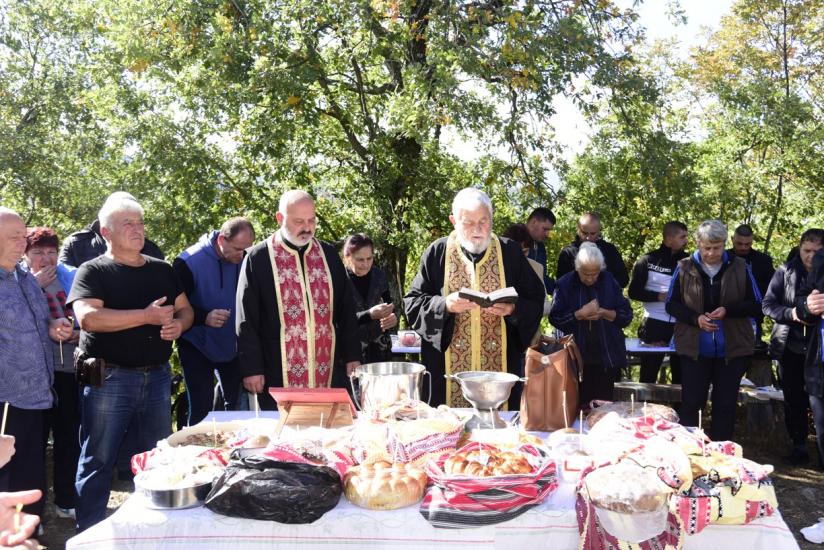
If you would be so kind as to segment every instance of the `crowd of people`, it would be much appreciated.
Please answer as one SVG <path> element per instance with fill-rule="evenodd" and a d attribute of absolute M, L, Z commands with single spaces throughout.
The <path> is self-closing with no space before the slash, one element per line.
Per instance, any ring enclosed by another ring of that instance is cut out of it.
<path fill-rule="evenodd" d="M 200 422 L 214 406 L 215 378 L 226 410 L 236 409 L 247 391 L 263 410 L 277 407 L 267 388 L 348 386 L 347 378 L 360 365 L 392 358 L 390 334 L 402 316 L 392 298 L 387 274 L 375 264 L 375 245 L 367 234 L 349 235 L 341 250 L 316 238 L 315 200 L 305 191 L 292 190 L 280 197 L 276 232 L 257 243 L 253 224 L 247 218 L 232 217 L 167 263 L 158 246 L 145 237 L 143 207 L 129 193 L 115 192 L 103 203 L 96 220 L 61 243 L 52 228 L 27 226 L 17 213 L 0 206 L 0 402 L 7 407 L 5 434 L 0 441 L 0 546 L 28 538 L 35 528 L 47 496 L 45 450 L 49 433 L 53 439 L 55 513 L 76 519 L 78 531 L 104 520 L 113 474 L 127 475 L 129 457 L 152 447 L 171 432 L 170 359 L 175 341 L 187 389 L 189 424 Z M 432 403 L 467 407 L 459 388 L 443 375 L 473 370 L 522 373 L 524 351 L 539 338 L 544 317 L 562 333 L 573 334 L 583 356 L 580 402 L 613 398 L 615 384 L 627 363 L 624 332 L 633 319 L 632 299 L 644 306 L 638 336 L 645 344 L 669 347 L 671 382 L 681 384 L 681 421 L 694 427 L 710 396 L 712 403 L 711 438 L 721 440 L 733 438 L 738 386 L 761 339 L 763 315 L 774 321 L 769 346 L 784 391 L 787 429 L 792 445 L 787 459 L 799 465 L 809 460 L 806 444 L 809 411 L 818 435 L 824 435 L 824 357 L 822 351 L 824 296 L 824 229 L 805 230 L 793 255 L 775 271 L 772 258 L 752 248 L 753 232 L 747 224 L 737 227 L 728 250 L 728 228 L 719 220 L 704 221 L 694 230 L 695 251 L 688 253 L 689 228 L 676 220 L 663 225 L 661 245 L 638 259 L 630 273 L 619 248 L 603 239 L 600 215 L 591 211 L 579 216 L 576 239 L 560 251 L 553 279 L 545 243 L 557 220 L 550 208 L 537 207 L 524 222 L 495 235 L 492 202 L 482 190 L 467 187 L 455 195 L 449 216 L 454 231 L 428 245 L 402 304 L 406 321 L 421 336 L 421 358 L 432 376 Z M 517 291 L 516 301 L 483 307 L 459 294 L 464 287 L 486 293 L 509 286 Z M 643 354 L 640 382 L 658 381 L 665 354 Z M 9 511 L 19 503 L 26 507 L 20 532 L 9 531 Z M 518 408 L 519 392 L 514 390 L 508 406 Z M 819 436 L 819 460 L 824 452 Z"/>

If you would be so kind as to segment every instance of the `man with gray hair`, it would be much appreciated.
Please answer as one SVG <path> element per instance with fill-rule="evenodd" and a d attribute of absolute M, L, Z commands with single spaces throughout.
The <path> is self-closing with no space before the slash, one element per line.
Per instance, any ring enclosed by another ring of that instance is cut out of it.
<path fill-rule="evenodd" d="M 549 316 L 552 324 L 565 333 L 574 335 L 576 342 L 582 353 L 584 365 L 579 393 L 579 403 L 585 404 L 594 399 L 613 400 L 614 385 L 622 368 L 626 367 L 626 353 L 623 329 L 630 324 L 633 314 L 631 307 L 614 277 L 606 268 L 605 256 L 593 242 L 583 242 L 579 248 L 574 261 L 575 271 L 568 273 L 557 280 Z"/>
<path fill-rule="evenodd" d="M 171 432 L 170 368 L 168 364 L 173 341 L 192 325 L 193 311 L 171 265 L 140 253 L 145 244 L 142 206 L 130 198 L 118 197 L 105 203 L 99 214 L 101 232 L 108 245 L 104 255 L 84 263 L 77 272 L 67 303 L 72 305 L 81 329 L 76 362 L 82 385 L 80 402 L 81 412 L 80 442 L 81 448 L 76 484 L 78 499 L 76 510 L 77 528 L 82 531 L 104 519 L 108 502 L 112 471 L 125 434 L 129 431 L 137 434 L 135 453 L 147 451 Z"/>
<path fill-rule="evenodd" d="M 43 430 L 46 412 L 52 407 L 53 399 L 51 391 L 54 375 L 52 341 L 64 341 L 71 337 L 72 330 L 70 322 L 63 317 L 52 320 L 47 300 L 33 274 L 20 263 L 27 245 L 25 223 L 14 211 L 0 206 L 0 402 L 9 406 L 4 418 L 5 434 L 14 438 L 16 452 L 9 462 L 0 469 L 0 492 L 38 489 L 42 491 L 40 498 L 26 507 L 26 512 L 42 515 L 46 490 L 45 444 Z"/>
<path fill-rule="evenodd" d="M 544 286 L 530 266 L 519 244 L 505 238 L 500 238 L 492 232 L 493 210 L 491 201 L 484 191 L 467 187 L 456 195 L 449 218 L 455 230 L 448 236 L 437 240 L 426 249 L 421 260 L 420 269 L 404 299 L 407 317 L 412 327 L 422 337 L 422 359 L 432 376 L 432 403 L 468 407 L 457 384 L 444 380 L 444 375 L 468 371 L 488 371 L 509 372 L 520 375 L 521 356 L 539 326 L 545 294 Z M 507 287 L 514 287 L 518 295 L 515 303 L 499 303 L 483 308 L 474 302 L 459 296 L 462 287 L 487 293 Z M 513 391 L 508 406 L 518 408 L 519 391 Z"/>
<path fill-rule="evenodd" d="M 58 260 L 61 263 L 75 267 L 79 267 L 85 262 L 104 254 L 107 248 L 106 241 L 102 235 L 99 218 L 95 220 L 81 230 L 70 234 L 63 242 Z M 163 260 L 164 255 L 158 246 L 146 237 L 144 247 L 140 253 Z M 106 200 L 117 200 L 125 198 L 137 201 L 134 196 L 124 191 L 117 191 L 110 195 Z"/>
<path fill-rule="evenodd" d="M 303 190 L 293 190 L 282 194 L 276 218 L 280 226 L 278 231 L 251 249 L 242 263 L 236 299 L 238 348 L 238 361 L 246 390 L 257 395 L 262 409 L 274 410 L 275 402 L 267 391 L 272 387 L 324 388 L 330 386 L 345 387 L 348 375 L 360 364 L 361 350 L 358 335 L 353 289 L 339 255 L 334 246 L 315 238 L 316 224 L 315 204 L 311 196 Z M 334 370 L 336 354 L 346 364 L 346 372 Z"/>

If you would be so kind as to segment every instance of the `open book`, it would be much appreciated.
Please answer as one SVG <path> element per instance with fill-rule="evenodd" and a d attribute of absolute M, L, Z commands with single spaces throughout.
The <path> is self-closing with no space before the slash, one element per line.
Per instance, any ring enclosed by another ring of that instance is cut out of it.
<path fill-rule="evenodd" d="M 476 303 L 485 308 L 498 303 L 515 303 L 517 299 L 518 294 L 514 287 L 509 287 L 497 290 L 490 293 L 485 293 L 464 287 L 459 290 L 459 297 Z"/>

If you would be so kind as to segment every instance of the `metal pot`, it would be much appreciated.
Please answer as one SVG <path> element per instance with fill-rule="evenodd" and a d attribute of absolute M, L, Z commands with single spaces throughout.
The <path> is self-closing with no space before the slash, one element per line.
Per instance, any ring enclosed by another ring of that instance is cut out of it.
<path fill-rule="evenodd" d="M 152 488 L 143 484 L 140 474 L 134 478 L 136 491 L 145 496 L 149 502 L 148 506 L 152 508 L 161 509 L 180 509 L 203 505 L 204 502 L 212 487 L 212 481 L 194 486 L 170 489 L 160 489 Z"/>
<path fill-rule="evenodd" d="M 350 384 L 356 403 L 361 410 L 370 410 L 405 399 L 421 400 L 421 389 L 424 375 L 430 375 L 423 364 L 409 362 L 381 362 L 362 365 L 356 368 L 350 376 Z M 431 399 L 431 376 L 429 376 L 429 390 L 427 404 Z M 354 379 L 358 381 L 358 390 L 355 389 Z"/>

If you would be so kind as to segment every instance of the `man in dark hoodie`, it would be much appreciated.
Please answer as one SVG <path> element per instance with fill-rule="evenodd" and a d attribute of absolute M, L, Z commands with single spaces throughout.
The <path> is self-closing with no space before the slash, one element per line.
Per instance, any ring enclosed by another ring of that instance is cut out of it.
<path fill-rule="evenodd" d="M 599 214 L 592 212 L 581 215 L 578 221 L 576 239 L 570 244 L 563 248 L 558 257 L 556 273 L 556 279 L 560 279 L 564 275 L 575 270 L 575 259 L 582 242 L 593 242 L 601 252 L 604 258 L 607 271 L 611 273 L 621 288 L 626 287 L 629 282 L 629 274 L 620 253 L 615 245 L 601 238 L 601 224 Z"/>
<path fill-rule="evenodd" d="M 775 272 L 772 257 L 753 248 L 754 235 L 751 226 L 743 223 L 735 229 L 732 239 L 733 247 L 727 250 L 728 255 L 735 255 L 741 258 L 749 265 L 761 295 L 764 296 Z M 756 324 L 756 349 L 765 349 L 766 345 L 762 340 L 762 333 L 763 315 L 758 314 L 755 318 Z"/>
<path fill-rule="evenodd" d="M 189 426 L 198 423 L 208 414 L 213 402 L 214 373 L 216 372 L 221 386 L 226 410 L 235 410 L 241 384 L 241 378 L 237 364 L 237 340 L 235 332 L 235 314 L 234 305 L 241 264 L 246 252 L 254 243 L 255 233 L 251 223 L 246 218 L 236 217 L 225 222 L 220 229 L 203 235 L 196 244 L 189 247 L 174 260 L 173 265 L 194 310 L 194 324 L 177 341 L 189 402 Z"/>

